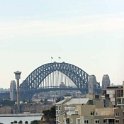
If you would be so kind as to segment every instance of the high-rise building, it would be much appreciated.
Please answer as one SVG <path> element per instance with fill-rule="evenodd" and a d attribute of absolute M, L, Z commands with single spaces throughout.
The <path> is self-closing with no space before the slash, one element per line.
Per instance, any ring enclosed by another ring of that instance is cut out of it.
<path fill-rule="evenodd" d="M 16 99 L 16 84 L 15 80 L 12 80 L 10 84 L 10 99 L 11 101 L 15 101 Z"/>
<path fill-rule="evenodd" d="M 110 80 L 109 75 L 105 74 L 107 75 L 103 75 L 102 82 L 102 89 L 104 90 L 108 87 L 110 86 Z"/>
<path fill-rule="evenodd" d="M 95 88 L 97 83 L 95 75 L 89 75 L 88 82 L 88 93 L 90 94 L 94 94 L 95 92 Z"/>

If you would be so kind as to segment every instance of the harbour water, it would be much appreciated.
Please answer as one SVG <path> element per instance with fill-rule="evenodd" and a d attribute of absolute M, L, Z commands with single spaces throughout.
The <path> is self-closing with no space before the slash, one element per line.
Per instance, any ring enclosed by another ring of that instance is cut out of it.
<path fill-rule="evenodd" d="M 25 124 L 25 121 L 28 121 L 28 124 L 30 124 L 31 121 L 36 120 L 40 120 L 41 118 L 41 116 L 28 116 L 24 117 L 0 117 L 0 123 L 7 124 L 12 124 L 10 123 L 15 121 L 19 122 L 20 120 L 23 121 L 24 124 Z"/>

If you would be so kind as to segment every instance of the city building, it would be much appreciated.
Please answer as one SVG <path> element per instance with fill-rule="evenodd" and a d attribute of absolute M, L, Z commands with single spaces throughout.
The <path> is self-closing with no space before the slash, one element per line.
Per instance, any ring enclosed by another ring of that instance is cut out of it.
<path fill-rule="evenodd" d="M 16 99 L 16 84 L 15 80 L 12 80 L 10 84 L 10 99 L 11 101 L 15 101 Z"/>
<path fill-rule="evenodd" d="M 124 124 L 124 117 L 122 109 L 115 107 L 117 108 L 112 107 L 114 108 L 97 108 L 95 109 L 94 118 L 94 123 L 91 124 Z"/>
<path fill-rule="evenodd" d="M 97 82 L 96 77 L 95 75 L 89 75 L 88 78 L 88 94 L 99 94 L 101 92 L 100 83 Z"/>
<path fill-rule="evenodd" d="M 97 97 L 99 96 L 94 96 L 94 98 L 66 98 L 63 100 L 57 103 L 56 104 L 56 123 L 59 124 L 122 124 L 124 120 L 123 112 L 122 109 L 121 109 L 117 107 L 113 107 L 113 106 L 109 99 L 105 98 L 105 99 Z"/>
<path fill-rule="evenodd" d="M 90 94 L 94 94 L 95 93 L 95 89 L 94 89 L 97 82 L 96 79 L 95 75 L 89 75 L 88 80 L 88 93 Z"/>
<path fill-rule="evenodd" d="M 8 89 L 0 88 L 0 93 L 4 93 L 9 92 L 10 89 Z"/>
<path fill-rule="evenodd" d="M 102 82 L 102 90 L 104 90 L 108 87 L 110 86 L 110 80 L 109 75 L 105 74 L 107 75 L 103 75 Z"/>
<path fill-rule="evenodd" d="M 123 89 L 121 89 L 120 94 L 120 96 L 116 98 L 117 104 L 117 106 L 124 110 L 124 80 L 123 82 Z M 123 94 L 122 95 L 122 93 L 123 93 Z"/>
<path fill-rule="evenodd" d="M 104 90 L 104 95 L 106 96 L 109 95 L 107 96 L 111 99 L 110 100 L 114 106 L 117 106 L 117 99 L 119 102 L 118 98 L 119 99 L 123 97 L 123 86 L 121 85 L 117 85 L 119 86 L 111 86 L 107 87 L 105 91 Z"/>

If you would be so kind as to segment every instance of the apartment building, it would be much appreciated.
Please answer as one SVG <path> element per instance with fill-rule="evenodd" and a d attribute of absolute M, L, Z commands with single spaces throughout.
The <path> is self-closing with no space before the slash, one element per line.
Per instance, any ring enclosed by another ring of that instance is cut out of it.
<path fill-rule="evenodd" d="M 117 108 L 112 107 L 114 108 L 96 108 L 95 110 L 94 119 L 94 123 L 92 124 L 124 124 L 124 117 L 122 109 L 115 107 Z"/>
<path fill-rule="evenodd" d="M 56 104 L 56 124 L 123 124 L 124 117 L 122 109 L 113 107 L 113 106 L 109 99 L 93 98 L 65 98 L 65 99 L 57 103 Z"/>
<path fill-rule="evenodd" d="M 105 90 L 103 95 L 109 95 L 107 96 L 111 99 L 110 100 L 114 106 L 117 106 L 118 98 L 122 98 L 123 96 L 123 86 L 121 85 L 117 86 L 110 86 L 105 89 L 107 90 Z"/>

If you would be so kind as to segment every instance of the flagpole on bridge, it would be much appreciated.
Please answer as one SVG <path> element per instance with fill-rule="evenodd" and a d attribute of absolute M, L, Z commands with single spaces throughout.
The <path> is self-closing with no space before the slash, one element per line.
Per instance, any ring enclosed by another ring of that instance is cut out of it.
<path fill-rule="evenodd" d="M 53 57 L 51 57 L 51 64 L 53 61 Z"/>
<path fill-rule="evenodd" d="M 58 61 L 61 62 L 61 57 L 58 57 Z"/>

